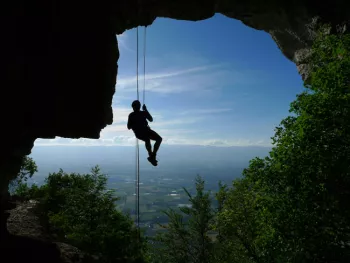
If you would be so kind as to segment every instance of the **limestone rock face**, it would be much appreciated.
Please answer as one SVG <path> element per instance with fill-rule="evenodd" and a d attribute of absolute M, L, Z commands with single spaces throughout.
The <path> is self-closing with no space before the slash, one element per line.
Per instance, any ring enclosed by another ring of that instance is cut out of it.
<path fill-rule="evenodd" d="M 10 262 L 14 263 L 25 262 L 48 263 L 48 262 L 57 263 L 88 263 L 99 262 L 91 257 L 87 256 L 78 249 L 70 245 L 50 240 L 50 236 L 45 231 L 47 230 L 41 224 L 40 220 L 35 210 L 38 203 L 35 201 L 30 201 L 26 202 L 17 202 L 16 207 L 9 210 L 9 217 L 7 222 L 9 234 L 6 238 L 0 238 L 0 260 L 5 263 Z"/>
<path fill-rule="evenodd" d="M 149 25 L 158 17 L 197 21 L 209 18 L 216 13 L 222 13 L 228 17 L 240 20 L 246 25 L 269 33 L 287 58 L 295 62 L 303 75 L 307 78 L 308 66 L 299 61 L 300 51 L 307 52 L 313 42 L 314 32 L 312 26 L 315 21 L 328 22 L 334 26 L 349 20 L 348 1 L 344 0 L 321 1 L 311 0 L 278 1 L 274 0 L 176 0 L 107 0 L 103 1 L 63 0 L 4 1 L 0 23 L 1 34 L 0 49 L 1 56 L 0 85 L 2 89 L 0 109 L 2 147 L 0 157 L 0 205 L 5 195 L 9 180 L 15 177 L 20 167 L 22 157 L 30 153 L 36 138 L 53 138 L 57 136 L 72 138 L 99 138 L 100 131 L 113 121 L 111 104 L 115 88 L 119 54 L 117 45 L 116 34 L 140 25 Z M 3 210 L 0 206 L 0 230 L 3 226 Z"/>
<path fill-rule="evenodd" d="M 41 226 L 39 217 L 34 212 L 35 207 L 38 201 L 30 200 L 27 202 L 25 202 L 17 206 L 9 212 L 9 217 L 7 223 L 8 227 L 8 231 L 13 235 L 25 236 L 45 240 L 50 238 L 45 232 L 43 226 Z"/>

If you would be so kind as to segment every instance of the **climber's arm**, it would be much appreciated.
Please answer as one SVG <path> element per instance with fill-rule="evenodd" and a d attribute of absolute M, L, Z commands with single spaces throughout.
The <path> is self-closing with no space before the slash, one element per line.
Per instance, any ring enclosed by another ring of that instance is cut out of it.
<path fill-rule="evenodd" d="M 146 111 L 146 117 L 148 121 L 153 122 L 153 118 L 150 113 L 146 110 L 145 113 Z"/>
<path fill-rule="evenodd" d="M 133 127 L 132 126 L 131 123 L 132 125 L 131 119 L 129 114 L 128 118 L 127 127 L 129 130 Z"/>
<path fill-rule="evenodd" d="M 143 110 L 145 113 L 146 119 L 151 122 L 153 122 L 153 118 L 149 112 L 148 111 L 145 104 L 144 106 L 143 104 Z"/>

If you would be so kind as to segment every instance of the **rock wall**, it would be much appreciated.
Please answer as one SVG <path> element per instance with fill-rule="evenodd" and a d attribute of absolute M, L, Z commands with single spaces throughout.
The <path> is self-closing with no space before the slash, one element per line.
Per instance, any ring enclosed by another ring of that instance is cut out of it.
<path fill-rule="evenodd" d="M 5 195 L 9 180 L 15 177 L 20 167 L 22 157 L 30 153 L 36 138 L 53 138 L 57 136 L 73 138 L 99 138 L 99 132 L 113 121 L 111 104 L 115 88 L 119 54 L 115 35 L 124 31 L 140 25 L 149 25 L 158 17 L 197 21 L 209 18 L 216 13 L 222 13 L 228 17 L 238 19 L 248 26 L 269 33 L 287 58 L 295 62 L 303 75 L 307 77 L 307 65 L 303 64 L 302 55 L 306 54 L 312 43 L 314 33 L 311 26 L 316 17 L 320 17 L 318 21 L 329 22 L 334 26 L 349 19 L 347 2 L 342 0 L 325 1 L 305 0 L 284 1 L 270 0 L 139 0 L 71 1 L 65 0 L 4 1 L 1 9 L 0 26 L 2 37 L 0 44 L 1 59 L 0 82 L 2 89 L 0 108 L 1 132 L 3 140 L 0 156 L 0 205 Z M 0 207 L 0 228 L 4 227 L 3 209 Z"/>
<path fill-rule="evenodd" d="M 47 263 L 89 263 L 98 262 L 98 260 L 94 260 L 94 258 L 85 254 L 75 247 L 64 243 L 53 241 L 45 228 L 42 224 L 37 212 L 37 202 L 30 200 L 31 201 L 19 202 L 12 202 L 12 206 L 8 212 L 9 216 L 8 223 L 9 236 L 5 239 L 0 239 L 0 248 L 1 262 L 7 263 L 8 262 L 17 263 L 24 262 Z"/>

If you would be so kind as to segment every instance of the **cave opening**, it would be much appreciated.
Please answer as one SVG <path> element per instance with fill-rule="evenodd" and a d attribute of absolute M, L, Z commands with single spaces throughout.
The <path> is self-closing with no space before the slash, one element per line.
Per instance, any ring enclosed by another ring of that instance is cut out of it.
<path fill-rule="evenodd" d="M 155 169 L 146 162 L 146 151 L 141 144 L 141 173 L 146 172 L 146 180 L 153 180 L 150 176 L 155 173 L 160 177 L 181 164 L 186 168 L 184 173 L 192 173 L 194 177 L 196 172 L 215 169 L 220 162 L 224 169 L 232 167 L 231 162 L 243 169 L 251 157 L 266 155 L 271 146 L 270 138 L 282 118 L 288 115 L 289 103 L 304 89 L 302 80 L 294 64 L 286 58 L 271 37 L 266 32 L 253 29 L 236 20 L 218 14 L 211 18 L 195 22 L 158 18 L 151 26 L 147 27 L 146 86 L 146 103 L 155 121 L 149 125 L 162 135 L 163 141 L 159 154 L 161 165 Z M 114 122 L 102 130 L 100 139 L 74 139 L 58 137 L 51 139 L 37 139 L 31 155 L 38 162 L 39 171 L 31 182 L 40 184 L 48 174 L 61 168 L 68 172 L 86 173 L 95 165 L 100 165 L 103 171 L 113 177 L 121 173 L 127 182 L 133 180 L 135 160 L 134 154 L 135 140 L 134 134 L 126 128 L 127 117 L 132 110 L 130 104 L 136 97 L 136 29 L 131 29 L 117 36 L 119 52 L 118 72 L 112 105 Z M 139 56 L 142 61 L 143 28 L 140 28 Z M 231 157 L 237 155 L 236 150 L 245 148 L 246 152 L 237 154 L 244 156 L 235 162 Z M 139 86 L 143 85 L 143 70 L 141 60 L 139 68 Z M 190 168 L 192 160 L 196 169 Z M 189 154 L 179 154 L 183 151 Z M 207 151 L 200 156 L 201 151 Z"/>
<path fill-rule="evenodd" d="M 316 4 L 312 1 L 283 2 L 269 1 L 264 3 L 219 1 L 202 2 L 197 0 L 174 2 L 152 0 L 141 3 L 133 1 L 108 1 L 103 3 L 35 1 L 28 4 L 24 1 L 8 2 L 4 8 L 7 15 L 2 17 L 3 40 L 1 44 L 3 69 L 0 80 L 6 90 L 0 113 L 5 127 L 0 169 L 0 238 L 6 233 L 8 182 L 18 174 L 23 156 L 30 154 L 37 161 L 39 172 L 33 178 L 32 183 L 37 183 L 55 169 L 63 168 L 68 172 L 78 168 L 85 172 L 98 162 L 106 174 L 118 173 L 123 176 L 122 180 L 110 182 L 115 185 L 124 182 L 133 192 L 133 184 L 129 180 L 131 171 L 122 167 L 122 163 L 134 169 L 134 140 L 125 127 L 125 117 L 130 109 L 129 104 L 134 97 L 135 77 L 135 26 L 149 25 L 146 84 L 147 88 L 147 103 L 155 118 L 155 127 L 166 140 L 159 153 L 161 164 L 178 174 L 179 161 L 183 167 L 188 166 L 188 174 L 202 173 L 215 171 L 218 177 L 224 178 L 226 171 L 219 171 L 222 156 L 227 157 L 226 162 L 233 163 L 229 156 L 242 159 L 235 173 L 239 174 L 246 161 L 255 156 L 264 156 L 268 147 L 267 142 L 279 120 L 287 114 L 288 105 L 303 88 L 299 72 L 303 78 L 307 78 L 308 66 L 303 59 L 313 41 L 314 32 L 312 26 L 314 21 L 330 22 L 334 28 L 347 19 L 345 1 L 335 1 L 325 4 Z M 144 171 L 149 173 L 148 183 L 165 186 L 172 181 L 161 166 L 153 169 L 146 162 Z M 184 175 L 172 189 L 171 193 L 190 176 Z M 200 154 L 204 157 L 189 165 L 188 161 Z M 200 22 L 174 21 L 165 18 L 188 20 L 204 20 Z M 254 154 L 240 151 L 244 148 L 254 149 Z M 119 144 L 120 152 L 113 152 L 114 144 Z M 116 34 L 118 34 L 119 51 L 117 47 Z M 223 24 L 213 22 L 221 19 Z M 225 135 L 222 131 L 233 131 Z M 201 170 L 194 167 L 206 167 Z"/>

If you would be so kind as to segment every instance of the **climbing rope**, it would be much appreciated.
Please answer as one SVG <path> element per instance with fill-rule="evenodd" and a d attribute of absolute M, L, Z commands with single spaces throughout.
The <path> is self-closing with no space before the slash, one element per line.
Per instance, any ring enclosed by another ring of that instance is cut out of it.
<path fill-rule="evenodd" d="M 144 28 L 144 40 L 143 57 L 143 70 L 144 68 L 143 77 L 143 105 L 145 102 L 145 83 L 146 67 L 146 58 L 145 60 L 146 54 L 146 25 Z"/>
<path fill-rule="evenodd" d="M 139 194 L 138 196 L 139 188 L 139 145 L 137 137 L 136 139 L 136 169 L 135 188 L 135 199 L 136 197 L 135 204 L 136 224 L 139 229 Z M 139 39 L 138 28 L 137 26 L 136 35 L 137 33 L 136 39 L 137 37 L 136 46 L 137 44 L 136 53 L 137 53 L 136 56 L 137 56 L 136 61 L 136 66 L 137 94 L 137 100 L 139 100 L 139 80 L 138 76 L 139 62 L 138 63 L 139 57 Z"/>
<path fill-rule="evenodd" d="M 135 195 L 136 199 L 135 206 L 136 219 L 136 223 L 138 230 L 139 230 L 140 224 L 140 212 L 139 193 L 140 171 L 139 164 L 140 160 L 139 155 L 139 142 L 137 138 L 136 139 L 136 167 L 135 172 L 136 176 L 135 183 Z M 143 105 L 145 102 L 145 79 L 146 65 L 145 61 L 146 53 L 146 26 L 144 29 L 144 38 L 143 59 L 143 65 L 144 69 L 143 74 Z M 138 75 L 139 63 L 139 39 L 138 26 L 136 31 L 137 37 L 137 54 L 136 65 L 137 69 L 136 69 L 137 91 L 137 100 L 139 100 L 139 79 Z M 140 239 L 140 231 L 139 231 L 138 232 L 138 236 Z"/>

